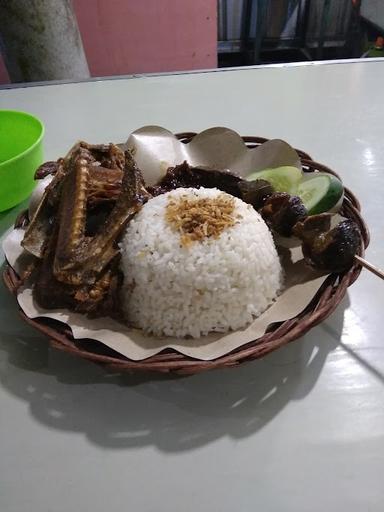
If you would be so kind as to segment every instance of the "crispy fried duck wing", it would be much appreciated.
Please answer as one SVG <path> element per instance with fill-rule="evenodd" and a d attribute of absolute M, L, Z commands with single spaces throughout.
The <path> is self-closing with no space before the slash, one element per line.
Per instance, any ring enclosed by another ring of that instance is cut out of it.
<path fill-rule="evenodd" d="M 126 152 L 125 168 L 122 183 L 122 189 L 114 208 L 96 235 L 90 239 L 85 237 L 87 190 L 89 178 L 88 166 L 81 159 L 77 161 L 73 172 L 69 174 L 63 187 L 63 196 L 60 207 L 59 216 L 59 229 L 54 264 L 54 273 L 57 279 L 68 284 L 79 284 L 84 283 L 91 284 L 96 281 L 97 276 L 117 253 L 118 249 L 115 242 L 126 224 L 150 197 L 144 186 L 144 182 L 141 174 L 129 152 Z"/>
<path fill-rule="evenodd" d="M 25 249 L 38 258 L 42 258 L 47 241 L 57 214 L 63 185 L 67 174 L 72 172 L 75 165 L 81 160 L 84 165 L 88 165 L 90 177 L 88 183 L 90 191 L 89 196 L 89 202 L 91 206 L 101 201 L 105 201 L 109 193 L 115 201 L 121 190 L 121 182 L 124 164 L 124 155 L 121 149 L 112 144 L 94 145 L 81 141 L 73 146 L 65 158 L 60 159 L 56 162 L 48 162 L 42 165 L 36 172 L 35 176 L 40 179 L 49 174 L 53 174 L 53 179 L 46 189 L 36 211 L 27 228 L 22 244 Z M 111 172 L 107 181 L 105 177 L 107 172 Z"/>
<path fill-rule="evenodd" d="M 85 158 L 84 147 L 79 147 L 65 161 L 63 166 L 65 170 L 60 177 L 60 192 L 52 199 L 56 209 L 52 217 L 51 230 L 46 235 L 46 240 L 42 250 L 41 262 L 37 270 L 34 288 L 34 294 L 37 300 L 43 307 L 50 308 L 67 307 L 75 311 L 97 314 L 105 314 L 109 307 L 116 306 L 116 296 L 121 278 L 118 268 L 118 240 L 126 224 L 137 212 L 150 196 L 145 187 L 143 178 L 130 153 L 125 152 L 120 190 L 113 207 L 92 237 L 87 234 L 87 226 L 89 191 L 95 188 L 92 181 L 95 170 L 94 161 L 90 158 Z M 96 173 L 101 184 L 101 177 L 108 173 L 108 168 L 100 166 Z M 46 192 L 44 204 L 52 208 L 50 192 Z M 116 173 L 119 169 L 111 169 Z"/>

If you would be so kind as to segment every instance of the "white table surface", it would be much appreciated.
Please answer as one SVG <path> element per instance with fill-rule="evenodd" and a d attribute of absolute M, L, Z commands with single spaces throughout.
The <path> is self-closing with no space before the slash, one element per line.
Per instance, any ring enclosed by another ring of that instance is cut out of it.
<path fill-rule="evenodd" d="M 335 314 L 300 340 L 262 360 L 233 369 L 168 380 L 106 375 L 100 367 L 49 348 L 44 338 L 20 321 L 15 303 L 0 285 L 0 512 L 137 511 L 207 511 L 318 512 L 340 510 L 382 512 L 384 505 L 384 283 L 364 270 Z M 41 117 L 46 126 L 46 159 L 62 156 L 77 138 L 95 142 L 124 140 L 132 130 L 146 124 L 160 124 L 174 131 L 198 131 L 214 125 L 229 126 L 241 133 L 282 138 L 338 171 L 349 187 L 358 194 L 373 238 L 366 257 L 384 267 L 384 151 L 383 62 L 366 62 L 265 68 L 164 76 L 33 87 L 0 91 L 0 108 L 27 110 Z M 12 224 L 18 208 L 0 215 L 0 234 Z"/>

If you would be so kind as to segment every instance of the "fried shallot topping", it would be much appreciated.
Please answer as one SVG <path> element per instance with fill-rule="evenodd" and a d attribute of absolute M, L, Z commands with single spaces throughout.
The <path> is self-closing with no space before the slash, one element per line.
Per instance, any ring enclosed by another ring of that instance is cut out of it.
<path fill-rule="evenodd" d="M 235 206 L 234 198 L 225 194 L 221 194 L 211 199 L 203 198 L 192 198 L 186 195 L 183 195 L 176 199 L 170 197 L 166 209 L 165 219 L 171 228 L 180 233 L 181 241 L 181 245 L 185 247 L 196 241 L 201 241 L 207 238 L 212 238 L 217 239 L 225 229 L 233 226 L 237 220 L 234 214 Z"/>

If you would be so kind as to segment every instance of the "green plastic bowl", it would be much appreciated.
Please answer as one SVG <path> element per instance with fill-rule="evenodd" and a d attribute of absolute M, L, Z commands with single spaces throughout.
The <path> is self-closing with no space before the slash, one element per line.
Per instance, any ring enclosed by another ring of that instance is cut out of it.
<path fill-rule="evenodd" d="M 44 126 L 40 120 L 30 114 L 24 112 L 9 110 L 0 110 L 0 212 L 8 209 L 16 205 L 24 200 L 29 196 L 33 189 L 35 184 L 34 179 L 34 173 L 43 160 L 43 148 Z"/>

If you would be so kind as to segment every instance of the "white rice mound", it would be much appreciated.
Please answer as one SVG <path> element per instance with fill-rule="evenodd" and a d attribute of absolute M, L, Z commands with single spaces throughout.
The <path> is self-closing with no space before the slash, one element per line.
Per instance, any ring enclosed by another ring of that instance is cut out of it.
<path fill-rule="evenodd" d="M 195 241 L 186 247 L 181 245 L 180 234 L 169 226 L 165 218 L 165 212 L 169 199 L 184 196 L 200 198 L 214 198 L 224 193 L 216 189 L 205 189 L 181 188 L 150 199 L 130 223 L 120 245 L 122 255 L 121 266 L 124 276 L 122 296 L 127 320 L 130 324 L 156 336 L 192 337 L 197 338 L 212 331 L 225 332 L 243 328 L 268 308 L 277 296 L 282 284 L 282 268 L 270 231 L 261 217 L 251 206 L 236 198 L 234 214 L 243 217 L 233 226 L 225 229 L 218 238 L 206 238 L 202 241 Z"/>

